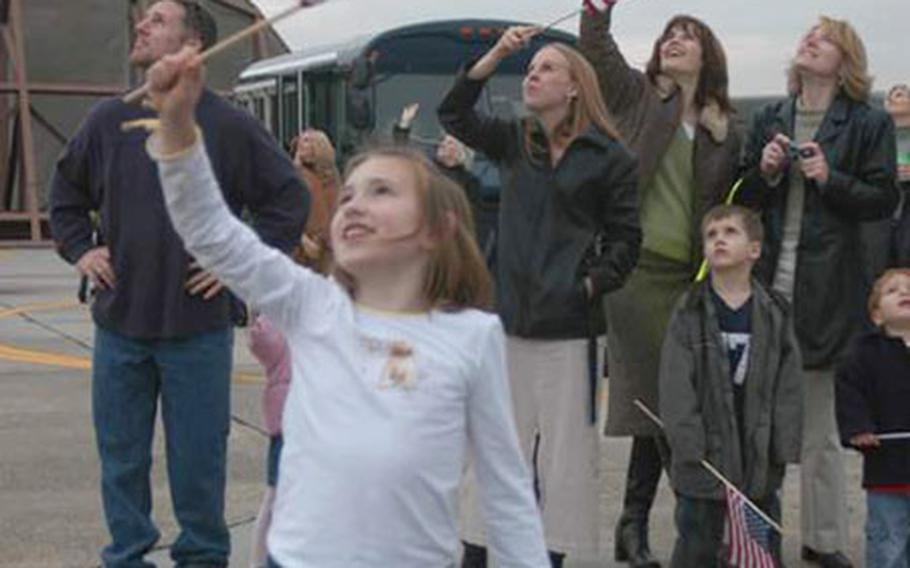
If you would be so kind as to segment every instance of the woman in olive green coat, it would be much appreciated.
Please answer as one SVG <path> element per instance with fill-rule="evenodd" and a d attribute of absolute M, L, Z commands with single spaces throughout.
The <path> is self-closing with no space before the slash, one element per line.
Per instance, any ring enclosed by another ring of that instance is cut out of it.
<path fill-rule="evenodd" d="M 585 13 L 582 18 L 579 47 L 597 70 L 605 101 L 625 141 L 637 155 L 643 241 L 639 263 L 623 289 L 605 298 L 608 323 L 609 397 L 606 434 L 634 437 L 623 508 L 616 535 L 616 559 L 641 567 L 658 567 L 648 548 L 648 515 L 661 474 L 661 454 L 666 446 L 658 430 L 632 403 L 640 398 L 652 409 L 658 408 L 658 380 L 660 347 L 675 300 L 689 287 L 701 261 L 701 244 L 697 223 L 708 209 L 721 201 L 735 179 L 741 142 L 733 127 L 727 88 L 727 71 L 724 50 L 710 29 L 697 19 L 686 16 L 673 17 L 655 42 L 652 55 L 644 73 L 629 67 L 610 33 L 611 7 L 600 14 Z"/>

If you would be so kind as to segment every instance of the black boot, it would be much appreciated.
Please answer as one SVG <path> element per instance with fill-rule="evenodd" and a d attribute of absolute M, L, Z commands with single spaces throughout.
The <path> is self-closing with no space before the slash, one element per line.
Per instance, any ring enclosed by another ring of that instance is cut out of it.
<path fill-rule="evenodd" d="M 652 437 L 634 437 L 627 474 L 622 514 L 616 528 L 615 541 L 615 559 L 620 562 L 627 562 L 634 568 L 657 568 L 661 565 L 652 558 L 648 542 L 648 518 L 656 493 L 662 472 L 662 458 L 658 440 Z"/>
<path fill-rule="evenodd" d="M 648 528 L 646 523 L 625 522 L 618 525 L 615 537 L 615 559 L 620 562 L 626 562 L 633 568 L 660 568 L 660 563 L 654 559 L 650 550 L 648 539 Z"/>

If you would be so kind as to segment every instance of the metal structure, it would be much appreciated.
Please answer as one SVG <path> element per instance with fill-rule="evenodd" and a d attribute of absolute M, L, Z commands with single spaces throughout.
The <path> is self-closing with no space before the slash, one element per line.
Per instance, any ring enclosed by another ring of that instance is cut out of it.
<path fill-rule="evenodd" d="M 135 21 L 153 0 L 129 0 L 112 8 L 110 0 L 94 0 L 62 3 L 57 0 L 0 0 L 0 245 L 46 245 L 51 241 L 47 225 L 46 190 L 54 160 L 89 105 L 97 98 L 122 93 L 141 79 L 127 63 Z M 257 33 L 246 45 L 246 52 L 210 77 L 215 88 L 227 90 L 241 68 L 252 61 L 287 50 L 273 32 Z M 248 0 L 204 0 L 215 15 L 222 33 L 246 27 L 263 16 Z M 92 50 L 79 44 L 84 39 L 86 43 L 106 41 L 95 53 L 78 53 Z M 93 73 L 103 80 L 69 81 L 66 77 L 91 77 Z M 85 74 L 68 61 L 81 58 Z M 31 78 L 34 69 L 39 69 L 45 80 Z"/>

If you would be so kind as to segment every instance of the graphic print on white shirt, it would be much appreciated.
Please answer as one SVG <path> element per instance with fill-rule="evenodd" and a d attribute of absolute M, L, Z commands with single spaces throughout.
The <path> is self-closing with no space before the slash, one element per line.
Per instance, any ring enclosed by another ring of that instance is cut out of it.
<path fill-rule="evenodd" d="M 416 388 L 419 378 L 414 353 L 414 349 L 408 341 L 399 340 L 389 341 L 359 333 L 358 338 L 360 344 L 371 357 L 385 356 L 386 360 L 377 386 L 381 389 L 397 388 L 408 390 Z"/>
<path fill-rule="evenodd" d="M 751 333 L 725 332 L 721 332 L 722 339 L 729 355 L 731 362 L 735 361 L 735 368 L 731 370 L 733 374 L 733 381 L 735 385 L 742 385 L 745 380 L 748 367 L 749 351 L 751 337 Z"/>

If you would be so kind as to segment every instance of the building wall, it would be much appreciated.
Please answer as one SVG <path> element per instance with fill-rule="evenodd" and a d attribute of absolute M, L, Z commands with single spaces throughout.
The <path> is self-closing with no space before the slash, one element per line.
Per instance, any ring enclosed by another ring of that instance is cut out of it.
<path fill-rule="evenodd" d="M 24 39 L 27 77 L 30 83 L 65 83 L 119 86 L 126 90 L 136 73 L 129 68 L 128 57 L 131 40 L 130 9 L 150 4 L 149 0 L 20 0 L 23 12 Z M 35 143 L 35 158 L 38 174 L 39 199 L 42 210 L 46 207 L 48 187 L 56 158 L 64 146 L 63 140 L 74 132 L 89 109 L 99 100 L 100 96 L 43 95 L 31 94 L 31 104 L 41 118 L 32 121 Z M 229 90 L 240 71 L 254 60 L 254 40 L 246 40 L 211 60 L 207 72 L 209 86 L 217 90 Z M 245 0 L 201 0 L 215 15 L 219 28 L 219 37 L 223 38 L 249 25 L 253 20 L 248 16 L 223 5 L 228 3 L 254 11 L 251 3 Z M 266 56 L 286 52 L 282 43 L 270 32 L 266 42 Z M 13 122 L 0 115 L 0 135 L 7 138 L 6 151 L 10 151 Z M 24 199 L 14 181 L 10 211 L 24 208 Z M 7 184 L 7 167 L 9 156 L 0 156 L 0 190 Z M 5 100 L 7 110 L 15 107 L 15 94 L 0 94 Z M 12 66 L 7 62 L 7 77 L 0 77 L 0 81 L 13 81 Z M 0 203 L 0 211 L 4 210 L 6 204 Z"/>

